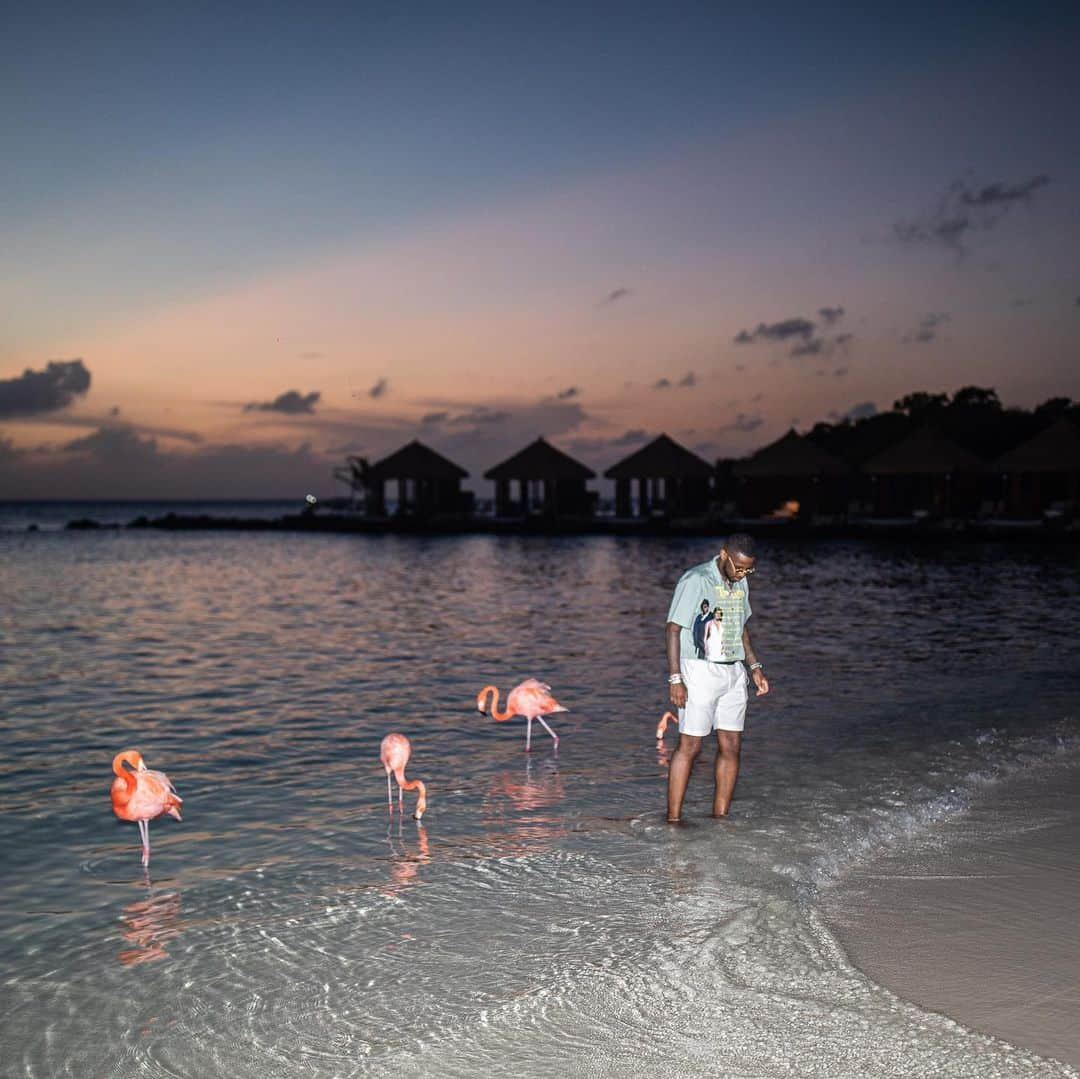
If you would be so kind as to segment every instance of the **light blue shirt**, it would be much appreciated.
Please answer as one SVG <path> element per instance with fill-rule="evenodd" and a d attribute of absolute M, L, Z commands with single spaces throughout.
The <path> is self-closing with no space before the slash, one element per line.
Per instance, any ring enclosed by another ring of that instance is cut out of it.
<path fill-rule="evenodd" d="M 704 655 L 695 642 L 693 631 L 695 619 L 702 615 L 702 604 L 707 604 L 707 614 L 721 613 L 721 619 L 724 662 L 742 661 L 746 658 L 742 642 L 743 629 L 752 612 L 749 597 L 749 585 L 746 576 L 731 583 L 722 575 L 714 557 L 684 573 L 676 585 L 666 621 L 680 624 L 680 659 L 703 659 Z"/>

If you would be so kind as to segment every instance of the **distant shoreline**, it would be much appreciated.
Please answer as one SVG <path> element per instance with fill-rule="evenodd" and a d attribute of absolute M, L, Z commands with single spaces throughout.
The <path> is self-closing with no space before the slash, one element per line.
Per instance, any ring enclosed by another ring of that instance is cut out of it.
<path fill-rule="evenodd" d="M 780 539 L 902 539 L 914 541 L 1018 541 L 1028 543 L 1080 543 L 1080 529 L 1063 523 L 995 521 L 968 522 L 897 519 L 862 519 L 844 522 L 809 522 L 797 520 L 742 519 L 640 520 L 601 517 L 558 520 L 543 519 L 451 518 L 444 519 L 374 518 L 324 512 L 291 514 L 270 518 L 168 513 L 157 517 L 139 516 L 126 523 L 103 523 L 87 517 L 67 521 L 65 530 L 152 529 L 167 531 L 258 531 L 412 535 L 668 536 L 719 536 L 738 530 L 759 536 Z"/>

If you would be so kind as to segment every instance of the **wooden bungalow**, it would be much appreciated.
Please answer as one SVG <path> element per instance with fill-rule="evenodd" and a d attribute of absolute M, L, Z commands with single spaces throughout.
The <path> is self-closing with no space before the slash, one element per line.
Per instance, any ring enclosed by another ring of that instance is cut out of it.
<path fill-rule="evenodd" d="M 701 516 L 709 513 L 712 496 L 713 466 L 682 446 L 664 433 L 651 442 L 609 468 L 603 475 L 615 481 L 616 515 L 620 517 L 680 517 Z"/>
<path fill-rule="evenodd" d="M 472 505 L 472 493 L 461 491 L 460 482 L 469 475 L 467 471 L 417 440 L 413 441 L 369 467 L 363 476 L 366 489 L 366 511 L 369 516 L 382 517 L 387 515 L 386 484 L 390 482 L 396 483 L 394 515 L 421 518 L 445 514 L 460 514 L 470 512 Z"/>
<path fill-rule="evenodd" d="M 732 471 L 736 485 L 736 506 L 740 515 L 750 517 L 771 515 L 809 517 L 821 515 L 843 515 L 846 511 L 852 470 L 846 462 L 832 455 L 790 429 L 784 436 L 759 450 L 748 458 L 733 462 Z"/>
<path fill-rule="evenodd" d="M 978 511 L 980 500 L 980 481 L 984 471 L 983 462 L 975 455 L 960 447 L 932 428 L 923 427 L 913 431 L 899 442 L 863 462 L 860 470 L 871 478 L 873 489 L 873 514 L 879 517 L 927 516 L 937 518 L 974 516 Z"/>
<path fill-rule="evenodd" d="M 595 472 L 541 438 L 537 439 L 522 450 L 483 474 L 495 483 L 495 512 L 497 517 L 533 517 L 564 518 L 589 516 L 593 511 L 595 494 L 587 490 L 585 481 L 595 478 Z"/>
<path fill-rule="evenodd" d="M 1062 417 L 1030 439 L 997 458 L 990 467 L 1001 475 L 1005 511 L 1008 516 L 1018 518 L 1038 518 L 1053 510 L 1074 514 L 1080 506 L 1080 430 L 1068 417 Z"/>

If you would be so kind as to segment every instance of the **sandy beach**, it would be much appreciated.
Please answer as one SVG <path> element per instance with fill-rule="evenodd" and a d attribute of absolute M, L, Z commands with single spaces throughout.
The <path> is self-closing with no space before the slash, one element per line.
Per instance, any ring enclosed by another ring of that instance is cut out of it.
<path fill-rule="evenodd" d="M 1005 782 L 987 785 L 965 814 L 935 826 L 912 846 L 878 857 L 852 871 L 825 898 L 825 912 L 853 962 L 868 975 L 906 999 L 1015 1044 L 1080 1068 L 1080 927 L 1080 866 L 1075 855 L 1080 848 L 1080 768 L 1049 765 Z"/>

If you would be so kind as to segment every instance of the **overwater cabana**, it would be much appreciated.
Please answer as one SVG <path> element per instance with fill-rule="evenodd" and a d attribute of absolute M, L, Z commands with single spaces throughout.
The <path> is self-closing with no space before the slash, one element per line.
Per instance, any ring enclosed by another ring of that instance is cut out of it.
<path fill-rule="evenodd" d="M 620 517 L 680 517 L 701 516 L 709 513 L 712 494 L 713 466 L 666 435 L 662 435 L 606 470 L 604 476 L 615 481 L 616 515 Z"/>
<path fill-rule="evenodd" d="M 852 470 L 847 464 L 791 429 L 785 435 L 760 449 L 749 457 L 732 463 L 732 473 L 736 481 L 736 504 L 740 516 L 755 517 L 778 514 L 808 518 L 821 515 L 841 515 L 846 513 Z"/>
<path fill-rule="evenodd" d="M 878 517 L 970 517 L 977 513 L 980 500 L 980 481 L 984 471 L 983 462 L 975 455 L 954 443 L 941 433 L 929 427 L 922 427 L 912 432 L 899 442 L 863 462 L 861 469 L 872 481 L 874 515 Z"/>
<path fill-rule="evenodd" d="M 423 518 L 445 514 L 460 514 L 470 512 L 473 494 L 461 490 L 461 480 L 469 476 L 467 471 L 417 440 L 413 441 L 373 465 L 365 472 L 366 496 L 366 511 L 369 516 L 382 517 L 387 515 L 387 484 L 393 484 L 395 516 Z"/>
<path fill-rule="evenodd" d="M 1052 509 L 1073 514 L 1080 505 L 1080 428 L 1064 415 L 1050 426 L 996 459 L 990 467 L 1001 475 L 1006 515 L 1017 518 L 1039 518 Z"/>
<path fill-rule="evenodd" d="M 587 480 L 595 478 L 595 472 L 540 437 L 514 455 L 485 472 L 484 477 L 495 482 L 495 512 L 497 517 L 534 517 L 563 518 L 588 516 L 592 514 L 595 494 L 586 489 Z"/>

